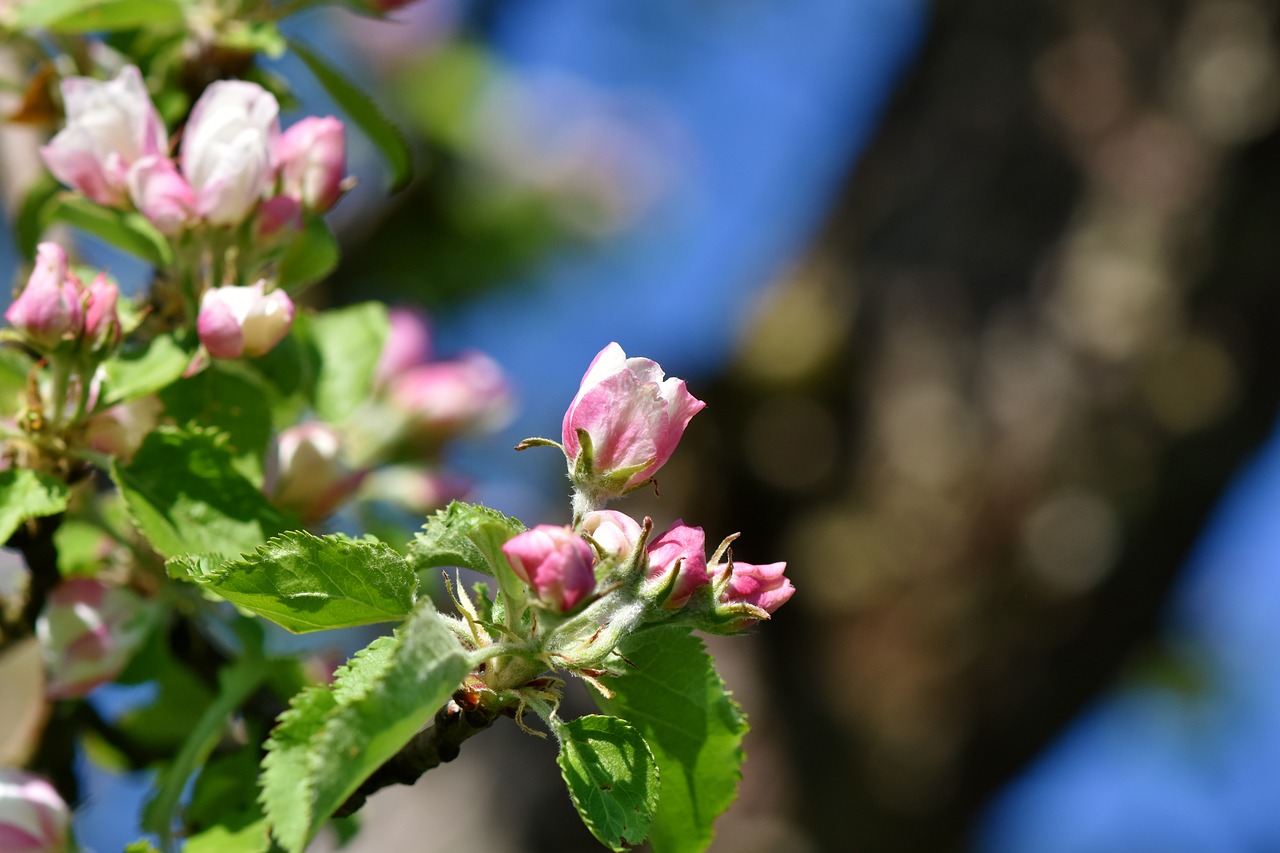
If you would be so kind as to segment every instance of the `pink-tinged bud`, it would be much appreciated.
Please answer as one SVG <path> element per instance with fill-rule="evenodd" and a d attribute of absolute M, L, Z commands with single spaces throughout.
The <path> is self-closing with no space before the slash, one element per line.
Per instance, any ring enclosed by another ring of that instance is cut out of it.
<path fill-rule="evenodd" d="M 156 397 L 142 397 L 106 409 L 94 415 L 86 424 L 86 438 L 89 446 L 100 452 L 126 460 L 131 459 L 147 435 L 156 428 L 163 406 Z"/>
<path fill-rule="evenodd" d="M 7 321 L 39 349 L 53 349 L 62 339 L 79 337 L 83 329 L 84 317 L 82 301 L 82 285 L 68 270 L 66 254 L 57 244 L 45 242 L 39 245 L 34 269 L 23 291 L 4 314 Z"/>
<path fill-rule="evenodd" d="M 59 585 L 51 594 L 37 622 L 37 635 L 42 645 L 48 677 L 46 694 L 57 699 L 82 697 L 95 687 L 112 680 L 122 671 L 145 637 L 148 620 L 147 605 L 137 595 L 122 587 L 108 585 L 90 578 L 74 578 Z"/>
<path fill-rule="evenodd" d="M 480 432 L 496 428 L 506 421 L 511 411 L 511 393 L 505 376 L 494 360 L 478 352 L 469 352 L 455 360 L 434 362 L 410 370 L 393 379 L 388 389 L 388 397 L 392 405 L 409 416 L 416 437 L 430 441 L 439 441 L 462 432 Z"/>
<path fill-rule="evenodd" d="M 601 510 L 585 513 L 581 523 L 582 531 L 593 539 L 600 547 L 604 553 L 614 556 L 620 561 L 625 561 L 633 554 L 643 532 L 640 524 L 626 514 L 612 510 Z"/>
<path fill-rule="evenodd" d="M 333 116 L 323 117 L 307 117 L 292 126 L 276 139 L 273 154 L 282 194 L 299 200 L 308 211 L 323 212 L 331 208 L 341 195 L 346 174 L 345 159 L 345 131 L 342 122 Z"/>
<path fill-rule="evenodd" d="M 121 325 L 117 309 L 119 293 L 117 285 L 109 280 L 104 272 L 100 272 L 89 285 L 85 307 L 84 338 L 88 345 L 94 349 L 114 347 L 119 342 L 121 334 Z"/>
<path fill-rule="evenodd" d="M 196 103 L 184 131 L 180 155 L 182 173 L 195 193 L 197 213 L 208 222 L 217 225 L 234 225 L 244 220 L 262 197 L 272 181 L 271 149 L 279 133 L 278 104 L 274 96 L 254 83 L 233 80 L 215 82 L 208 87 Z"/>
<path fill-rule="evenodd" d="M 43 778 L 15 769 L 0 769 L 0 850 L 4 853 L 66 853 L 70 845 L 70 811 L 53 786 Z"/>
<path fill-rule="evenodd" d="M 299 200 L 283 195 L 279 195 L 266 200 L 259 205 L 255 222 L 257 235 L 261 238 L 283 237 L 288 234 L 300 232 L 303 226 L 302 209 Z"/>
<path fill-rule="evenodd" d="M 197 321 L 197 329 L 200 339 L 212 357 L 223 359 L 261 356 L 273 349 L 292 327 L 295 311 L 293 303 L 281 289 L 265 293 L 265 280 L 246 287 L 228 286 L 210 289 L 204 295 Z"/>
<path fill-rule="evenodd" d="M 698 588 L 708 583 L 704 530 L 699 527 L 690 527 L 677 520 L 667 531 L 653 540 L 648 549 L 649 568 L 647 576 L 648 580 L 670 590 L 663 604 L 664 608 L 672 610 L 682 608 Z"/>
<path fill-rule="evenodd" d="M 763 565 L 755 565 L 731 561 L 710 567 L 711 583 L 716 595 L 715 607 L 717 614 L 731 619 L 717 629 L 724 631 L 737 631 L 746 628 L 777 610 L 794 594 L 795 588 L 784 575 L 786 562 Z"/>
<path fill-rule="evenodd" d="M 376 383 L 382 387 L 399 375 L 431 360 L 431 336 L 428 318 L 424 312 L 409 308 L 392 308 L 388 313 L 389 328 L 387 338 L 376 372 Z"/>
<path fill-rule="evenodd" d="M 166 155 L 156 155 L 140 159 L 130 171 L 128 177 L 129 194 L 134 204 L 159 231 L 170 236 L 178 234 L 196 218 L 196 194 Z"/>
<path fill-rule="evenodd" d="M 151 101 L 138 69 L 127 65 L 114 79 L 105 82 L 83 77 L 68 77 L 61 85 L 66 111 L 67 125 L 40 151 L 45 164 L 57 179 L 102 205 L 123 205 L 128 195 L 127 177 L 131 167 L 142 158 L 163 153 L 166 143 L 165 128 Z"/>
<path fill-rule="evenodd" d="M 549 525 L 539 525 L 509 540 L 501 547 L 516 574 L 528 585 L 538 599 L 556 611 L 563 613 L 570 611 L 593 591 L 595 584 L 592 552 L 587 543 L 569 528 Z"/>
<path fill-rule="evenodd" d="M 598 354 L 583 377 L 579 390 L 564 416 L 562 431 L 563 444 L 569 461 L 570 475 L 578 489 L 602 501 L 623 495 L 648 481 L 672 455 L 689 421 L 706 404 L 690 395 L 683 380 L 665 377 L 659 364 L 644 358 L 628 358 L 618 343 L 611 343 Z M 590 437 L 590 449 L 583 448 L 578 436 L 581 429 Z"/>
<path fill-rule="evenodd" d="M 341 434 L 332 425 L 316 422 L 297 425 L 284 430 L 277 439 L 273 464 L 269 472 L 267 491 L 276 505 L 296 513 L 306 524 L 321 520 L 355 492 L 364 476 L 363 472 L 351 468 L 346 462 Z"/>

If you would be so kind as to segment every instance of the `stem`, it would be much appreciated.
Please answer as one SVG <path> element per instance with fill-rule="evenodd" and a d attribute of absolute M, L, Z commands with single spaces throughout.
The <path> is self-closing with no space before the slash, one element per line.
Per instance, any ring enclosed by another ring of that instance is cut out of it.
<path fill-rule="evenodd" d="M 488 728 L 507 711 L 504 707 L 487 707 L 479 704 L 470 710 L 463 710 L 468 698 L 461 690 L 436 713 L 432 726 L 421 731 L 367 779 L 335 812 L 335 817 L 347 817 L 359 810 L 373 793 L 394 784 L 410 785 L 430 769 L 453 760 L 459 755 L 461 744 L 471 737 Z"/>

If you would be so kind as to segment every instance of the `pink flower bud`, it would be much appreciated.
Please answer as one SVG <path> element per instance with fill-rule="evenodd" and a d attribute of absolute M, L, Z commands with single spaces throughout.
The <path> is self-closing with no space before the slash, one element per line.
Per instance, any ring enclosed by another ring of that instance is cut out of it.
<path fill-rule="evenodd" d="M 200 339 L 212 357 L 224 359 L 261 356 L 273 349 L 291 328 L 295 312 L 294 306 L 287 294 L 280 290 L 265 293 L 265 280 L 248 287 L 228 286 L 209 289 L 204 295 L 197 321 L 197 329 Z"/>
<path fill-rule="evenodd" d="M 662 605 L 667 609 L 679 609 L 685 605 L 698 587 L 705 585 L 708 581 L 704 531 L 699 527 L 690 527 L 677 520 L 668 530 L 652 541 L 648 549 L 649 569 L 647 576 L 650 581 L 669 587 L 670 591 Z"/>
<path fill-rule="evenodd" d="M 391 404 L 410 417 L 416 437 L 432 442 L 442 440 L 462 432 L 482 431 L 496 428 L 510 416 L 511 400 L 509 385 L 499 366 L 489 357 L 477 352 L 469 352 L 454 360 L 429 363 L 407 371 L 392 381 L 388 393 Z"/>
<path fill-rule="evenodd" d="M 593 591 L 595 584 L 591 549 L 586 542 L 569 528 L 549 525 L 539 525 L 509 540 L 501 547 L 516 574 L 528 585 L 538 599 L 558 612 L 567 613 Z"/>
<path fill-rule="evenodd" d="M 156 428 L 163 406 L 156 397 L 142 397 L 106 409 L 96 414 L 86 422 L 86 436 L 89 446 L 100 452 L 126 459 L 131 459 L 147 435 Z"/>
<path fill-rule="evenodd" d="M 341 435 L 335 427 L 324 423 L 312 422 L 297 425 L 284 430 L 277 439 L 273 464 L 269 473 L 267 491 L 276 505 L 294 512 L 307 524 L 325 517 L 355 492 L 364 476 L 362 471 L 354 470 L 346 463 Z"/>
<path fill-rule="evenodd" d="M 794 594 L 795 588 L 784 575 L 786 562 L 759 565 L 730 561 L 715 565 L 710 569 L 712 586 L 717 594 L 716 611 L 723 616 L 734 617 L 719 630 L 736 631 L 746 628 L 777 610 Z"/>
<path fill-rule="evenodd" d="M 570 463 L 570 477 L 580 489 L 604 500 L 623 495 L 648 481 L 672 454 L 691 418 L 706 405 L 688 393 L 684 380 L 665 377 L 659 364 L 646 358 L 628 358 L 618 343 L 611 343 L 596 356 L 582 380 L 580 388 L 564 416 L 562 432 L 563 444 Z M 579 440 L 578 430 L 585 430 L 591 441 L 591 453 L 588 459 Z"/>
<path fill-rule="evenodd" d="M 51 698 L 75 698 L 84 696 L 96 686 L 114 679 L 124 668 L 145 637 L 147 622 L 147 608 L 143 600 L 127 589 L 87 578 L 74 578 L 59 585 L 51 594 L 37 622 L 37 635 L 41 643 L 48 673 L 47 692 Z"/>
<path fill-rule="evenodd" d="M 39 349 L 53 349 L 62 339 L 78 337 L 83 329 L 82 284 L 69 272 L 65 253 L 58 244 L 45 242 L 38 246 L 35 267 L 23 291 L 5 313 L 5 317 L 14 328 L 21 332 Z"/>
<path fill-rule="evenodd" d="M 306 209 L 322 213 L 332 207 L 342 193 L 342 184 L 346 176 L 345 161 L 345 133 L 343 123 L 333 116 L 323 117 L 307 117 L 292 126 L 276 139 L 273 150 L 273 156 L 282 194 L 299 200 Z"/>
<path fill-rule="evenodd" d="M 184 131 L 181 149 L 181 170 L 196 196 L 196 212 L 208 222 L 217 225 L 234 225 L 244 220 L 262 197 L 271 183 L 271 149 L 279 133 L 278 104 L 274 96 L 254 83 L 231 80 L 212 83 L 197 101 Z"/>
<path fill-rule="evenodd" d="M 170 236 L 180 233 L 196 216 L 196 198 L 192 189 L 166 155 L 156 155 L 140 159 L 129 172 L 128 185 L 130 196 L 134 204 L 159 231 Z"/>
<path fill-rule="evenodd" d="M 615 510 L 600 510 L 586 513 L 581 522 L 582 531 L 593 539 L 605 553 L 614 556 L 620 561 L 625 561 L 632 555 L 642 534 L 641 525 L 629 516 Z"/>
<path fill-rule="evenodd" d="M 85 308 L 85 319 L 84 338 L 91 348 L 113 347 L 119 342 L 121 334 L 121 326 L 117 308 L 119 292 L 117 285 L 109 281 L 105 273 L 100 272 L 89 285 Z"/>
<path fill-rule="evenodd" d="M 69 846 L 70 810 L 51 784 L 43 778 L 15 769 L 0 769 L 0 850 L 4 853 L 65 853 Z"/>
<path fill-rule="evenodd" d="M 302 230 L 303 224 L 301 203 L 296 199 L 285 195 L 278 195 L 264 201 L 259 205 L 255 224 L 257 235 L 261 238 L 278 238 L 283 239 Z"/>
<path fill-rule="evenodd" d="M 423 515 L 445 506 L 451 501 L 465 499 L 471 490 L 471 483 L 460 477 L 430 469 L 407 465 L 393 465 L 379 468 L 371 473 L 362 484 L 362 491 L 367 495 L 391 503 L 417 515 Z"/>
<path fill-rule="evenodd" d="M 409 308 L 392 308 L 388 313 L 389 331 L 376 373 L 376 381 L 379 386 L 383 386 L 399 375 L 413 368 L 428 362 L 431 357 L 431 336 L 428 318 L 424 312 Z"/>
<path fill-rule="evenodd" d="M 57 179 L 101 204 L 116 206 L 124 203 L 127 196 L 127 176 L 134 163 L 149 155 L 163 154 L 166 136 L 164 125 L 154 107 L 137 67 L 127 65 L 114 79 L 105 82 L 83 77 L 66 78 L 61 84 L 67 119 L 66 126 L 40 151 L 45 164 Z"/>

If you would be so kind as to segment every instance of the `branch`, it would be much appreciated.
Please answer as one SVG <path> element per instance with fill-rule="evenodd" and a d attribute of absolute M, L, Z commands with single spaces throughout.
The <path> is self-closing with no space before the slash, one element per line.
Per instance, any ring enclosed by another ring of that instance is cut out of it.
<path fill-rule="evenodd" d="M 347 817 L 359 810 L 373 793 L 394 784 L 412 785 L 424 773 L 440 764 L 451 761 L 459 755 L 461 744 L 469 738 L 490 727 L 498 718 L 507 712 L 501 708 L 489 708 L 479 705 L 467 710 L 458 701 L 467 702 L 459 692 L 436 713 L 433 724 L 416 735 L 395 755 L 370 776 L 335 812 L 335 817 Z"/>

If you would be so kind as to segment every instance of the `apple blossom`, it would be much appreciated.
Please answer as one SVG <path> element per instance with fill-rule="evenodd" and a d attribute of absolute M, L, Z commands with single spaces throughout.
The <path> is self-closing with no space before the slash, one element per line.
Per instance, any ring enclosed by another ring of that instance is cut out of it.
<path fill-rule="evenodd" d="M 345 460 L 341 433 L 327 423 L 311 422 L 293 426 L 283 431 L 277 439 L 273 465 L 269 475 L 267 490 L 276 505 L 295 512 L 307 523 L 323 519 L 355 492 L 364 476 L 362 471 L 352 469 Z"/>
<path fill-rule="evenodd" d="M 83 696 L 100 684 L 113 680 L 124 668 L 145 637 L 147 621 L 146 605 L 137 595 L 122 587 L 111 586 L 94 579 L 79 577 L 63 582 L 50 595 L 36 625 L 48 672 L 47 693 L 54 698 L 74 698 Z"/>
<path fill-rule="evenodd" d="M 121 403 L 94 414 L 85 424 L 87 442 L 94 450 L 125 459 L 131 459 L 146 436 L 156 428 L 163 406 L 156 397 L 148 396 Z"/>
<path fill-rule="evenodd" d="M 632 555 L 643 534 L 643 530 L 640 524 L 626 514 L 613 510 L 600 510 L 587 513 L 583 518 L 581 524 L 582 532 L 590 536 L 600 547 L 604 553 L 614 556 L 620 561 L 624 561 Z"/>
<path fill-rule="evenodd" d="M 120 340 L 121 326 L 117 308 L 119 293 L 118 286 L 107 278 L 106 273 L 100 272 L 88 286 L 85 304 L 84 337 L 88 345 L 93 349 L 114 347 Z"/>
<path fill-rule="evenodd" d="M 138 68 L 126 65 L 110 82 L 75 76 L 63 80 L 61 86 L 66 112 L 66 125 L 40 152 L 45 164 L 56 178 L 96 202 L 113 206 L 123 204 L 127 198 L 129 171 L 136 162 L 150 155 L 163 155 L 166 142 L 165 128 L 151 100 Z"/>
<path fill-rule="evenodd" d="M 213 358 L 231 359 L 243 356 L 258 357 L 272 350 L 291 328 L 295 312 L 294 304 L 283 290 L 265 291 L 265 279 L 247 287 L 227 286 L 209 289 L 202 299 L 197 322 L 197 330 L 201 341 Z"/>
<path fill-rule="evenodd" d="M 271 182 L 271 149 L 279 133 L 278 104 L 274 96 L 255 83 L 225 79 L 211 84 L 197 101 L 184 131 L 180 154 L 181 172 L 195 194 L 196 212 L 207 222 L 217 225 L 234 225 L 244 220 L 261 199 Z"/>
<path fill-rule="evenodd" d="M 379 386 L 383 386 L 402 373 L 428 362 L 431 357 L 431 334 L 428 319 L 424 311 L 408 308 L 393 308 L 388 311 L 389 330 L 376 372 L 376 381 Z"/>
<path fill-rule="evenodd" d="M 84 328 L 84 307 L 82 302 L 83 286 L 73 273 L 69 272 L 66 254 L 58 244 L 48 242 L 39 244 L 34 268 L 22 292 L 5 313 L 5 319 L 39 349 L 51 349 L 65 338 L 79 337 Z"/>
<path fill-rule="evenodd" d="M 670 590 L 663 602 L 663 607 L 670 610 L 679 609 L 687 603 L 696 589 L 708 582 L 707 566 L 705 552 L 705 536 L 702 528 L 688 526 L 678 519 L 669 529 L 653 540 L 648 549 L 649 570 L 646 577 L 650 580 Z"/>
<path fill-rule="evenodd" d="M 756 565 L 730 560 L 710 567 L 711 583 L 715 598 L 714 605 L 717 615 L 728 619 L 727 624 L 721 624 L 718 630 L 725 631 L 741 630 L 772 614 L 794 595 L 795 588 L 785 574 L 786 562 L 779 562 L 763 565 Z"/>
<path fill-rule="evenodd" d="M 299 200 L 307 210 L 323 212 L 332 207 L 342 193 L 342 186 L 345 176 L 345 130 L 342 122 L 334 117 L 307 117 L 290 127 L 275 140 L 272 153 L 279 180 L 281 194 Z"/>
<path fill-rule="evenodd" d="M 562 428 L 563 447 L 569 461 L 570 477 L 590 509 L 600 502 L 620 496 L 643 485 L 669 459 L 691 418 L 706 405 L 689 393 L 683 380 L 665 377 L 659 364 L 646 358 L 628 358 L 618 343 L 610 343 L 597 355 L 583 377 L 580 387 L 564 417 Z"/>
<path fill-rule="evenodd" d="M 453 360 L 432 362 L 409 370 L 392 380 L 387 392 L 390 403 L 409 417 L 412 431 L 417 437 L 432 441 L 445 439 L 461 432 L 493 428 L 506 420 L 511 411 L 511 391 L 501 368 L 490 357 L 478 352 L 468 352 Z"/>
<path fill-rule="evenodd" d="M 0 769 L 0 850 L 4 853 L 64 853 L 69 849 L 70 811 L 51 783 L 40 777 L 18 769 Z"/>
<path fill-rule="evenodd" d="M 135 205 L 160 232 L 171 236 L 177 234 L 196 218 L 196 197 L 191 187 L 178 171 L 170 158 L 163 154 L 142 158 L 129 173 L 128 182 L 130 197 Z"/>
<path fill-rule="evenodd" d="M 595 584 L 592 552 L 586 541 L 569 528 L 550 525 L 540 525 L 517 535 L 501 546 L 515 573 L 527 584 L 539 600 L 561 613 L 569 612 L 593 591 Z"/>

